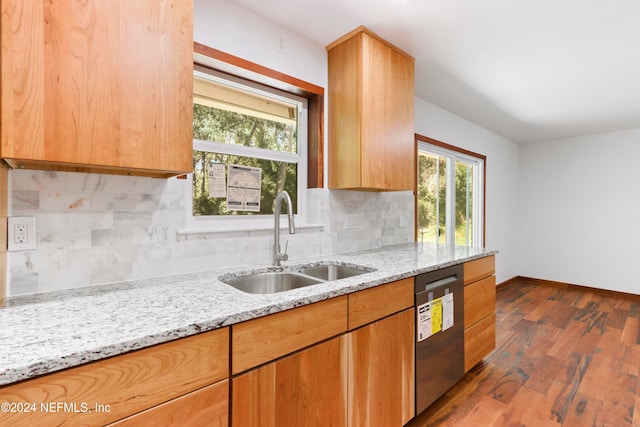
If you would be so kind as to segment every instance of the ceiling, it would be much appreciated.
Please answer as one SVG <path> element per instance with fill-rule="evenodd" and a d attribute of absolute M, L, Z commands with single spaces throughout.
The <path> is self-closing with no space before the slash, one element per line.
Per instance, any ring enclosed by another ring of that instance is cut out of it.
<path fill-rule="evenodd" d="M 517 143 L 523 143 L 627 129 L 640 128 L 640 0 L 493 0 L 233 0 L 238 3 L 298 34 L 325 46 L 358 26 L 363 25 L 415 57 L 415 90 L 416 96 Z"/>

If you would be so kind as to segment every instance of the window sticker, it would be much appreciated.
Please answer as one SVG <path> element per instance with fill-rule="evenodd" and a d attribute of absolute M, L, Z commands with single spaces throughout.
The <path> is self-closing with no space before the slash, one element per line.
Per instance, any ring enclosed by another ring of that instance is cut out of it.
<path fill-rule="evenodd" d="M 442 301 L 442 309 L 443 313 L 442 322 L 442 330 L 444 331 L 454 326 L 454 306 L 453 293 L 448 293 L 443 296 Z"/>
<path fill-rule="evenodd" d="M 416 313 L 417 317 L 417 324 L 418 342 L 422 341 L 428 338 L 432 335 L 431 303 L 428 302 L 417 307 Z"/>
<path fill-rule="evenodd" d="M 207 170 L 209 183 L 209 197 L 214 198 L 227 198 L 226 177 L 226 168 L 224 164 L 218 163 L 210 163 Z"/>
<path fill-rule="evenodd" d="M 261 188 L 261 178 L 262 168 L 234 165 L 229 165 L 228 176 L 227 205 L 227 210 L 258 212 L 260 211 Z"/>

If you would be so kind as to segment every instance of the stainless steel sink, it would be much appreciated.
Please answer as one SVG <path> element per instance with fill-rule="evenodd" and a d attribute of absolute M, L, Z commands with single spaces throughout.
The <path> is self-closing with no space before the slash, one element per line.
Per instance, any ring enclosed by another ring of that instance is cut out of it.
<path fill-rule="evenodd" d="M 267 272 L 257 273 L 234 277 L 224 278 L 220 280 L 239 290 L 249 293 L 261 294 L 276 293 L 320 283 L 323 281 L 309 276 L 293 272 L 285 271 L 278 272 Z"/>
<path fill-rule="evenodd" d="M 367 273 L 373 270 L 363 268 L 359 268 L 343 265 L 321 265 L 319 266 L 311 267 L 299 270 L 301 273 L 327 281 L 337 280 Z"/>
<path fill-rule="evenodd" d="M 301 266 L 292 270 L 268 271 L 251 273 L 237 276 L 233 275 L 225 276 L 221 276 L 219 280 L 243 292 L 258 294 L 267 294 L 280 292 L 308 286 L 330 281 L 337 280 L 371 272 L 373 268 L 352 266 L 337 264 L 322 264 L 324 265 L 306 266 Z"/>

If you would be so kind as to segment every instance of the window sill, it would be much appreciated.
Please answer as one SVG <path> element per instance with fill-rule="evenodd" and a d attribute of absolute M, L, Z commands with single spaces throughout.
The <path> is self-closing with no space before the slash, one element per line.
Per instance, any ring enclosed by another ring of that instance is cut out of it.
<path fill-rule="evenodd" d="M 178 235 L 207 235 L 237 233 L 266 232 L 273 232 L 274 229 L 273 224 L 270 226 L 251 225 L 241 226 L 236 226 L 226 227 L 222 229 L 220 228 L 207 227 L 197 228 L 184 228 L 176 230 Z M 309 231 L 323 231 L 325 226 L 324 224 L 314 224 L 302 223 L 300 224 L 296 223 L 296 231 L 300 230 Z M 281 222 L 282 229 L 287 227 L 286 222 Z"/>

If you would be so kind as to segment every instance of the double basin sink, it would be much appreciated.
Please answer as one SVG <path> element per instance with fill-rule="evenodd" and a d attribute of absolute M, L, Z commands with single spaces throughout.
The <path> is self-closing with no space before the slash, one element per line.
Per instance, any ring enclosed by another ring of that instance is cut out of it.
<path fill-rule="evenodd" d="M 247 293 L 260 294 L 276 293 L 317 284 L 346 278 L 368 273 L 376 270 L 369 267 L 339 264 L 322 264 L 320 265 L 302 266 L 288 270 L 268 271 L 263 271 L 240 275 L 225 275 L 218 278 L 224 283 L 234 288 Z"/>

